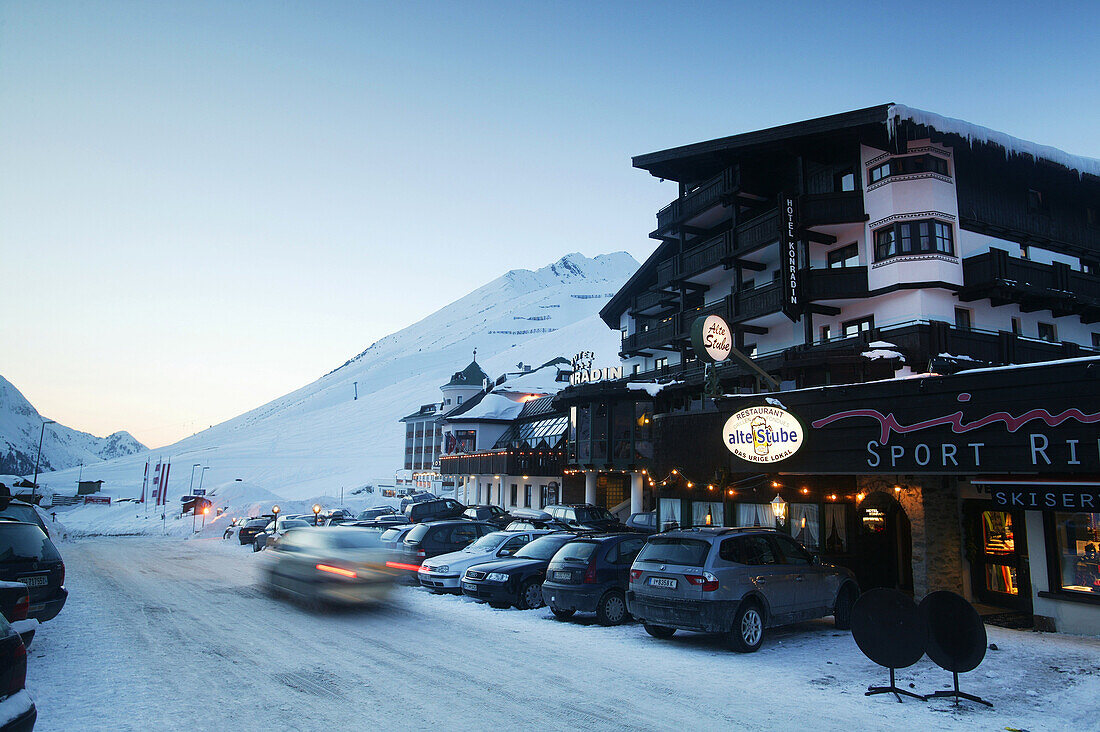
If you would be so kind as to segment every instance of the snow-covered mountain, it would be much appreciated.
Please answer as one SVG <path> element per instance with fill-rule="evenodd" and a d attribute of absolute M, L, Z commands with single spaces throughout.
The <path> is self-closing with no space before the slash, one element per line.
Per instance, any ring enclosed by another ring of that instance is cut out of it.
<path fill-rule="evenodd" d="M 40 472 L 63 469 L 140 453 L 148 449 L 127 432 L 120 431 L 102 438 L 55 423 L 46 425 L 44 436 L 42 432 L 43 418 L 19 390 L 0 375 L 0 475 L 29 475 L 33 473 L 40 437 L 42 441 L 42 451 L 39 466 Z"/>
<path fill-rule="evenodd" d="M 187 494 L 192 468 L 197 464 L 211 468 L 203 479 L 197 470 L 195 481 L 217 486 L 238 478 L 288 499 L 333 494 L 369 483 L 390 482 L 403 463 L 404 431 L 398 419 L 440 398 L 439 386 L 470 363 L 476 348 L 478 362 L 491 377 L 515 370 L 520 362 L 537 365 L 559 356 L 569 357 L 580 350 L 590 350 L 610 366 L 618 362 L 619 334 L 599 320 L 597 312 L 637 268 L 637 262 L 625 251 L 591 258 L 574 253 L 536 271 L 512 270 L 412 325 L 383 338 L 316 382 L 149 455 L 124 457 L 84 469 L 84 479 L 103 479 L 105 492 L 123 496 L 139 495 L 146 457 L 173 459 L 169 496 Z M 46 475 L 40 482 L 71 486 L 75 470 Z"/>

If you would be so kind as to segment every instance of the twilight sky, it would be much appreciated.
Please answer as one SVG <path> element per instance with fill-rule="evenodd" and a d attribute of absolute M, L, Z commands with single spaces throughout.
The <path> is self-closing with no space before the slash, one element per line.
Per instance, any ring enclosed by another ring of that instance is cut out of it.
<path fill-rule="evenodd" d="M 1077 153 L 1100 158 L 1100 52 L 1097 3 L 999 3 L 992 14 L 984 3 L 737 3 L 122 2 L 7 2 L 0 4 L 0 371 L 49 418 L 101 435 L 125 428 L 152 448 L 169 443 L 301 387 L 371 344 L 512 268 L 538 268 L 573 250 L 589 255 L 625 249 L 641 260 L 651 252 L 655 213 L 676 191 L 630 166 L 631 155 L 895 100 Z"/>

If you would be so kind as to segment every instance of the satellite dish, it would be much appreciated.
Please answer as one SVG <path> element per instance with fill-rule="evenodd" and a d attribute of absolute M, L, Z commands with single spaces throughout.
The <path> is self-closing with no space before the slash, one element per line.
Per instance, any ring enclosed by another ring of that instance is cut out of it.
<path fill-rule="evenodd" d="M 992 707 L 992 704 L 979 697 L 959 691 L 958 674 L 970 671 L 977 667 L 984 658 L 987 646 L 987 637 L 983 621 L 978 613 L 966 599 L 955 593 L 947 591 L 938 591 L 925 596 L 919 607 L 926 633 L 925 648 L 930 659 L 944 669 L 953 673 L 954 690 L 942 690 L 929 694 L 927 698 L 944 697 L 954 697 L 956 706 L 960 697 Z"/>
<path fill-rule="evenodd" d="M 879 665 L 889 668 L 890 676 L 890 686 L 869 688 L 865 695 L 893 693 L 900 704 L 902 694 L 925 701 L 923 696 L 898 688 L 895 682 L 895 669 L 910 667 L 923 657 L 926 632 L 923 619 L 917 606 L 910 597 L 895 589 L 876 588 L 862 594 L 853 607 L 851 619 L 851 631 L 856 644 L 867 657 Z"/>

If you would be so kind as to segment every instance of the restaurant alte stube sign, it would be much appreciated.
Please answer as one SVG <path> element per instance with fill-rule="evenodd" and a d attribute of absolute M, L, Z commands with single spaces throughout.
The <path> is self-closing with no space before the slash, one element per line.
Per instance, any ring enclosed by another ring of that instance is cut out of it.
<path fill-rule="evenodd" d="M 793 415 L 805 428 L 801 448 L 773 465 L 774 469 L 800 473 L 848 474 L 1077 475 L 1100 475 L 1100 359 L 1079 359 L 1043 365 L 965 372 L 952 376 L 937 376 L 812 389 L 777 394 L 767 401 Z M 705 427 L 715 440 L 727 438 L 721 426 L 730 415 L 761 404 L 761 397 L 745 396 L 719 400 L 719 412 Z M 673 417 L 659 428 L 672 442 L 677 431 L 688 432 L 690 428 Z M 710 466 L 747 473 L 757 466 L 733 456 L 728 464 Z"/>

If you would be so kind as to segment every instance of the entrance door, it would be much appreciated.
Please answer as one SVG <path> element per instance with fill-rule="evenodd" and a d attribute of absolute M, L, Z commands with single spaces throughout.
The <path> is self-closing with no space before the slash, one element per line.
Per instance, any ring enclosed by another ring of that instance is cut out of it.
<path fill-rule="evenodd" d="M 860 572 L 858 578 L 861 588 L 865 591 L 876 587 L 893 588 L 912 593 L 913 589 L 912 566 L 912 546 L 910 522 L 904 510 L 894 497 L 882 492 L 874 492 L 867 496 L 857 509 Z"/>
<path fill-rule="evenodd" d="M 969 512 L 969 534 L 972 545 L 970 549 L 974 559 L 971 569 L 972 587 L 976 598 L 989 604 L 1021 611 L 1031 612 L 1031 599 L 1024 515 L 1022 511 L 1004 511 L 984 503 L 976 506 Z"/>

